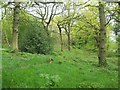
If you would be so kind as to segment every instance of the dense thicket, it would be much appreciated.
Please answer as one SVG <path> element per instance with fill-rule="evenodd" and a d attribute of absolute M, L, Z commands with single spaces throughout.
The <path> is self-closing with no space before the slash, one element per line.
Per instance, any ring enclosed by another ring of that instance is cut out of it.
<path fill-rule="evenodd" d="M 50 37 L 48 37 L 46 31 L 45 31 L 43 26 L 41 22 L 40 21 L 36 21 L 38 20 L 33 18 L 33 17 L 27 15 L 25 16 L 21 16 L 20 24 L 19 29 L 19 48 L 21 51 L 33 53 L 37 53 L 46 54 L 50 52 L 51 50 L 51 48 L 49 44 Z"/>

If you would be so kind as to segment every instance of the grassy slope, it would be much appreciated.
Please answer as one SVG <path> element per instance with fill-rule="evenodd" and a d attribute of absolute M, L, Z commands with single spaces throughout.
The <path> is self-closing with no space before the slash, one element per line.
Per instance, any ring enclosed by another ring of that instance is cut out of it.
<path fill-rule="evenodd" d="M 36 88 L 45 87 L 49 87 L 51 84 L 51 87 L 67 88 L 84 87 L 103 87 L 105 88 L 118 87 L 118 69 L 117 61 L 117 57 L 113 57 L 107 58 L 107 59 L 109 66 L 105 68 L 101 68 L 97 66 L 97 58 L 95 54 L 86 51 L 80 50 L 73 50 L 70 52 L 66 52 L 68 51 L 62 52 L 55 52 L 54 54 L 50 55 L 41 55 L 25 53 L 19 53 L 15 54 L 6 52 L 4 50 L 3 55 L 3 63 L 2 61 L 3 69 L 3 74 L 2 72 L 3 78 L 3 87 L 21 87 L 25 88 L 26 87 Z M 48 63 L 48 58 L 51 57 L 52 57 L 54 61 L 52 63 Z M 60 64 L 58 63 L 59 61 L 63 63 Z M 55 84 L 52 83 L 55 82 Z"/>
<path fill-rule="evenodd" d="M 0 50 L 0 89 L 2 89 L 2 53 Z M 0 49 L 1 50 L 1 46 Z"/>

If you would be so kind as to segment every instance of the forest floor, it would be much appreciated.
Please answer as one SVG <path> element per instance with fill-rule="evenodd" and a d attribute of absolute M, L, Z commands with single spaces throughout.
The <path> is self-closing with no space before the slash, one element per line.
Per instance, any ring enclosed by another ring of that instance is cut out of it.
<path fill-rule="evenodd" d="M 48 55 L 38 54 L 33 54 L 20 52 L 15 54 L 16 53 L 10 53 L 7 51 L 3 51 L 2 54 L 2 84 L 3 88 L 46 88 L 44 87 L 51 88 L 117 88 L 118 86 L 118 58 L 116 57 L 107 57 L 108 66 L 106 67 L 100 67 L 96 64 L 98 64 L 97 58 L 97 54 L 92 52 L 83 50 L 74 49 L 70 51 L 72 52 L 65 51 L 63 52 L 57 52 L 57 51 L 52 54 Z M 54 61 L 50 63 L 48 60 L 50 58 L 54 59 L 52 60 Z"/>

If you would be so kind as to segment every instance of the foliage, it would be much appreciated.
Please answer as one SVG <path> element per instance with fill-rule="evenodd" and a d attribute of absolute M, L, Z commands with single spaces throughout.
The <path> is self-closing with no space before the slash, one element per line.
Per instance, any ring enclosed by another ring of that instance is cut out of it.
<path fill-rule="evenodd" d="M 49 44 L 50 40 L 50 37 L 48 37 L 46 31 L 44 29 L 43 24 L 42 26 L 41 22 L 38 21 L 32 17 L 28 15 L 23 16 L 25 15 L 21 16 L 21 20 L 19 28 L 19 47 L 21 51 L 33 53 L 39 53 L 46 54 L 50 52 L 51 50 L 51 48 Z"/>
<path fill-rule="evenodd" d="M 58 82 L 59 84 L 61 77 L 60 79 L 59 75 L 55 75 L 51 76 L 48 74 L 40 74 L 40 75 L 41 78 L 45 78 L 46 80 L 45 87 L 51 88 L 54 87 L 58 87 Z"/>
<path fill-rule="evenodd" d="M 89 10 L 89 7 L 87 13 L 86 11 L 82 11 L 81 16 L 80 15 L 79 19 L 76 20 L 76 25 L 75 23 L 73 28 L 72 26 L 71 37 L 72 35 L 72 46 L 73 46 L 80 49 L 83 48 L 89 49 L 92 50 L 96 50 L 96 45 L 97 47 L 96 43 L 95 38 L 97 30 L 95 30 L 93 26 L 94 26 L 99 27 L 97 26 L 98 24 L 98 23 L 96 19 L 97 18 L 97 14 L 93 12 L 91 12 L 91 7 Z M 93 10 L 95 11 L 94 8 Z"/>
<path fill-rule="evenodd" d="M 12 20 L 13 22 L 12 18 L 12 14 L 13 13 L 9 12 L 8 13 L 4 19 L 2 21 L 2 44 L 6 46 L 9 46 L 6 44 L 10 43 L 8 44 L 11 44 L 12 38 Z M 7 42 L 6 40 L 8 39 L 8 43 Z"/>

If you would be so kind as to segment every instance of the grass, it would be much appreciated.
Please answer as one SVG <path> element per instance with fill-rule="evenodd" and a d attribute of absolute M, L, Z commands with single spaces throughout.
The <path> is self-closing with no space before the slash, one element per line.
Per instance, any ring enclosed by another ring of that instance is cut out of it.
<path fill-rule="evenodd" d="M 3 70 L 2 73 L 2 84 L 3 88 L 42 88 L 46 87 L 51 88 L 117 88 L 118 86 L 118 61 L 117 57 L 111 57 L 107 58 L 107 59 L 109 66 L 105 67 L 107 68 L 99 67 L 97 65 L 98 61 L 97 60 L 97 56 L 95 53 L 83 50 L 74 49 L 70 52 L 66 51 L 62 52 L 56 51 L 52 54 L 50 55 L 45 55 L 41 54 L 39 55 L 35 54 L 25 53 L 20 52 L 15 54 L 4 51 L 3 50 L 2 61 Z M 49 57 L 50 59 L 51 57 L 54 61 L 51 63 L 48 62 Z"/>

